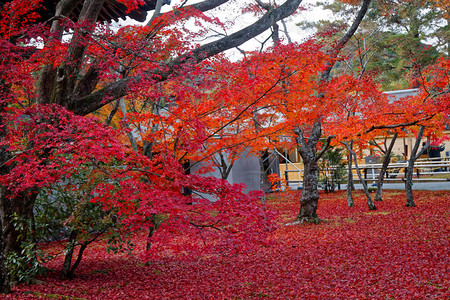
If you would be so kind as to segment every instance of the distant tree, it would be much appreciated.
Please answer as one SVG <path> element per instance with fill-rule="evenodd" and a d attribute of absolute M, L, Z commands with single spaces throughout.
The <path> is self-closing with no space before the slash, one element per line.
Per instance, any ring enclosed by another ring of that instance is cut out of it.
<path fill-rule="evenodd" d="M 439 1 L 414 0 L 398 1 L 376 1 L 371 3 L 366 17 L 353 37 L 342 51 L 348 58 L 336 64 L 334 72 L 360 73 L 369 72 L 381 86 L 382 90 L 388 90 L 403 89 L 417 86 L 417 79 L 420 72 L 419 68 L 423 68 L 434 63 L 438 57 L 448 55 L 449 34 L 448 19 L 449 13 L 448 8 Z M 305 28 L 314 28 L 325 42 L 332 43 L 332 36 L 342 36 L 346 25 L 341 21 L 354 10 L 356 1 L 334 1 L 323 4 L 323 8 L 331 10 L 338 18 L 334 20 L 321 20 L 317 22 L 303 22 L 299 25 Z"/>

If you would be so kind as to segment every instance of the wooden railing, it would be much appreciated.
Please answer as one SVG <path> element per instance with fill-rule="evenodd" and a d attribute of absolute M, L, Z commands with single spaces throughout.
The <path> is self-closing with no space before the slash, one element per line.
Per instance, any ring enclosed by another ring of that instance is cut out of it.
<path fill-rule="evenodd" d="M 414 174 L 413 181 L 446 181 L 450 180 L 450 175 L 446 176 L 450 173 L 450 157 L 444 157 L 446 158 L 424 159 L 417 159 L 414 165 Z M 405 171 L 409 162 L 406 161 L 404 162 L 398 162 L 389 164 L 387 172 L 384 181 L 403 181 L 405 176 Z M 382 164 L 378 163 L 376 164 L 364 164 L 359 166 L 363 173 L 366 181 L 377 180 Z"/>
<path fill-rule="evenodd" d="M 444 157 L 446 158 L 424 159 L 417 159 L 414 166 L 414 172 L 413 181 L 427 182 L 450 181 L 450 157 Z M 289 163 L 290 168 L 280 166 L 282 178 L 286 179 L 288 185 L 296 187 L 302 185 L 303 177 L 303 171 L 300 164 Z M 384 180 L 386 182 L 403 182 L 405 179 L 405 170 L 409 162 L 405 161 L 404 162 L 389 163 L 389 165 Z M 375 163 L 371 164 L 362 164 L 358 166 L 364 175 L 365 180 L 369 182 L 373 181 L 375 183 L 378 178 L 380 170 L 382 167 L 382 163 Z M 353 166 L 353 177 L 355 182 L 359 182 L 355 166 Z M 334 168 L 328 166 L 327 171 L 329 172 Z"/>

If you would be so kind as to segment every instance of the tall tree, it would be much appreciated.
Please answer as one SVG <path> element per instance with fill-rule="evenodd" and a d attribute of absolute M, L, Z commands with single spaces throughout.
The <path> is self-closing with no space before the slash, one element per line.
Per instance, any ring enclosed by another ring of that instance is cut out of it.
<path fill-rule="evenodd" d="M 109 5 L 112 1 L 96 0 L 75 1 L 65 0 L 52 2 L 53 15 L 43 20 L 35 12 L 41 1 L 13 1 L 2 2 L 0 28 L 3 54 L 0 66 L 2 70 L 1 77 L 2 150 L 1 173 L 3 178 L 0 196 L 0 214 L 2 229 L 2 256 L 9 252 L 21 253 L 21 231 L 13 226 L 13 217 L 31 219 L 36 192 L 40 185 L 45 184 L 46 177 L 37 177 L 15 190 L 11 181 L 19 164 L 12 147 L 7 146 L 12 124 L 25 113 L 37 113 L 43 117 L 31 121 L 51 126 L 53 131 L 70 132 L 71 122 L 79 119 L 70 112 L 83 116 L 92 113 L 106 104 L 128 96 L 136 97 L 140 93 L 148 96 L 152 86 L 159 82 L 166 81 L 184 70 L 226 50 L 237 46 L 270 28 L 276 22 L 294 13 L 302 0 L 289 0 L 266 13 L 253 23 L 226 37 L 198 47 L 178 42 L 180 31 L 171 31 L 170 26 L 189 18 L 205 18 L 202 12 L 218 7 L 229 1 L 223 0 L 208 0 L 189 6 L 183 7 L 154 19 L 148 26 L 123 27 L 117 34 L 98 24 L 97 20 L 105 20 L 105 5 Z M 40 169 L 55 168 L 53 151 L 59 147 L 67 147 L 70 137 L 59 146 L 55 144 L 36 156 Z M 0 293 L 8 292 L 10 283 L 4 264 L 2 267 Z M 11 108 L 27 106 L 37 103 L 42 110 L 23 111 L 19 109 L 11 113 Z M 69 114 L 67 119 L 56 118 L 56 108 L 47 104 L 56 104 L 63 108 L 60 115 Z M 120 2 L 132 9 L 140 9 L 137 1 L 125 0 Z M 57 180 L 64 172 L 52 174 L 52 180 Z M 49 116 L 43 112 L 51 107 L 55 110 Z M 38 132 L 34 132 L 34 137 L 43 140 Z M 81 125 L 71 133 L 83 130 Z M 160 49 L 167 49 L 167 45 L 172 48 L 165 52 Z M 105 155 L 102 150 L 95 155 Z M 98 141 L 98 146 L 107 145 Z M 37 148 L 32 143 L 27 146 Z M 70 139 L 78 140 L 76 135 Z M 93 124 L 92 130 L 98 131 Z M 90 136 L 87 140 L 95 138 Z"/>
<path fill-rule="evenodd" d="M 414 0 L 398 1 L 377 1 L 372 3 L 368 11 L 367 16 L 352 40 L 347 45 L 343 52 L 348 58 L 337 66 L 336 71 L 354 73 L 369 72 L 381 85 L 383 90 L 403 89 L 416 86 L 419 73 L 419 69 L 431 64 L 440 56 L 448 55 L 449 28 L 445 24 L 448 17 L 448 8 L 438 1 Z M 319 35 L 323 35 L 326 40 L 331 39 L 326 33 L 333 29 L 336 36 L 343 35 L 342 17 L 347 16 L 355 7 L 345 4 L 350 1 L 335 1 L 330 3 L 326 3 L 323 7 L 330 10 L 336 15 L 341 16 L 335 21 L 324 20 L 314 23 L 307 23 L 303 26 L 316 28 Z"/>
<path fill-rule="evenodd" d="M 307 143 L 304 136 L 302 134 L 297 140 L 300 146 L 306 146 L 309 142 L 309 146 L 304 148 L 302 157 L 304 164 L 310 166 L 305 171 L 304 177 L 308 179 L 304 184 L 304 189 L 303 189 L 300 201 L 300 210 L 296 220 L 302 222 L 312 220 L 317 220 L 317 212 L 316 214 L 318 200 L 317 181 L 318 181 L 317 162 L 320 157 L 324 152 L 318 152 L 316 156 L 316 149 L 321 133 L 321 128 L 323 120 L 320 116 L 314 123 L 310 138 L 311 142 L 308 139 Z M 318 101 L 324 101 L 322 100 L 326 95 L 325 89 L 330 78 L 331 71 L 339 54 L 357 30 L 367 11 L 371 1 L 369 0 L 363 0 L 360 8 L 353 22 L 343 37 L 341 37 L 328 53 L 330 58 L 325 65 L 325 70 L 321 72 L 319 86 L 321 90 L 317 91 L 319 94 Z M 322 151 L 329 145 L 326 144 Z M 329 138 L 326 140 L 329 142 Z"/>

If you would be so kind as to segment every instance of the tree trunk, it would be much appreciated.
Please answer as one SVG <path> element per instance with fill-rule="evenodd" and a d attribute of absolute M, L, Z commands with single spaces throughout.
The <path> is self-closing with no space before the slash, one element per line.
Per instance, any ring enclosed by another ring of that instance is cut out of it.
<path fill-rule="evenodd" d="M 86 242 L 82 244 L 81 245 L 76 260 L 72 267 L 71 267 L 67 277 L 69 278 L 73 278 L 75 275 L 75 271 L 80 263 L 84 252 L 90 242 Z"/>
<path fill-rule="evenodd" d="M 76 239 L 78 234 L 78 230 L 72 230 L 70 234 L 64 262 L 62 269 L 62 273 L 61 276 L 63 277 L 70 278 L 71 276 L 71 269 L 73 254 L 76 244 Z"/>
<path fill-rule="evenodd" d="M 412 187 L 413 183 L 412 182 L 414 163 L 414 160 L 410 158 L 408 161 L 408 165 L 406 169 L 405 180 L 405 185 L 406 203 L 405 207 L 414 207 L 416 206 L 414 201 Z"/>
<path fill-rule="evenodd" d="M 162 216 L 157 214 L 152 214 L 150 221 L 152 225 L 149 229 L 148 235 L 147 237 L 146 250 L 147 252 L 151 250 L 152 242 L 152 241 L 154 234 L 161 224 L 163 220 Z M 147 260 L 146 265 L 150 265 L 150 261 L 148 261 Z"/>
<path fill-rule="evenodd" d="M 421 125 L 413 148 L 411 154 L 410 158 L 408 161 L 408 165 L 406 169 L 405 178 L 405 183 L 406 203 L 406 207 L 416 207 L 413 196 L 412 187 L 413 183 L 412 182 L 414 166 L 415 162 L 422 153 L 428 149 L 429 145 L 429 141 L 427 141 L 426 145 L 417 153 L 424 133 L 425 127 Z"/>
<path fill-rule="evenodd" d="M 348 156 L 348 167 L 347 186 L 347 201 L 348 207 L 354 207 L 354 202 L 352 194 L 352 192 L 354 188 L 353 178 L 352 165 L 353 162 L 352 161 L 353 156 L 352 156 L 351 152 L 353 148 L 353 141 L 354 140 L 350 141 L 349 146 L 350 148 Z"/>
<path fill-rule="evenodd" d="M 2 259 L 2 272 L 4 272 L 1 277 L 2 281 L 1 292 L 8 292 L 11 285 L 14 285 L 18 278 L 10 278 L 7 276 L 8 270 L 8 266 L 3 265 L 5 257 L 9 253 L 14 252 L 20 256 L 22 255 L 22 246 L 30 232 L 30 227 L 18 228 L 16 220 L 19 222 L 22 220 L 27 221 L 31 221 L 32 219 L 34 203 L 36 198 L 35 194 L 28 195 L 10 196 L 7 190 L 1 186 L 0 204 L 1 234 L 2 243 L 1 247 L 2 251 L 1 255 Z"/>
<path fill-rule="evenodd" d="M 31 221 L 33 217 L 33 210 L 36 197 L 34 193 L 29 194 L 26 192 L 19 195 L 13 195 L 4 187 L 0 187 L 0 222 L 2 226 L 1 231 L 2 237 L 1 248 L 2 252 L 0 255 L 2 257 L 0 269 L 2 273 L 0 278 L 1 280 L 0 293 L 6 293 L 10 291 L 10 287 L 17 281 L 17 278 L 10 278 L 8 275 L 8 266 L 3 264 L 8 253 L 14 252 L 21 257 L 22 253 L 22 246 L 30 232 L 30 228 L 25 227 L 21 228 L 17 226 L 17 222 L 24 221 Z"/>
<path fill-rule="evenodd" d="M 389 146 L 384 153 L 385 155 L 382 166 L 377 183 L 377 188 L 375 197 L 374 201 L 382 201 L 382 189 L 384 178 L 385 175 L 389 164 L 391 160 L 390 155 L 392 151 L 393 147 L 394 144 L 397 138 L 397 133 L 395 133 L 390 142 Z"/>
<path fill-rule="evenodd" d="M 5 246 L 4 239 L 2 238 L 0 240 L 0 294 L 10 293 L 10 286 L 8 278 L 8 272 L 7 267 L 5 264 Z M 3 237 L 3 231 L 2 218 L 0 218 L 0 231 L 1 237 Z"/>
<path fill-rule="evenodd" d="M 332 49 L 329 54 L 331 59 L 328 63 L 324 71 L 321 72 L 320 80 L 323 84 L 329 80 L 331 72 L 336 60 L 333 59 L 338 57 L 340 52 L 351 38 L 354 34 L 362 21 L 366 13 L 371 2 L 371 0 L 363 0 L 360 8 L 352 24 L 345 34 L 341 38 L 335 45 Z M 309 150 L 314 152 L 319 138 L 321 133 L 321 126 L 320 121 L 314 124 L 313 128 L 313 132 L 308 140 L 308 145 L 313 137 L 315 127 L 318 123 L 319 129 L 319 135 L 316 140 L 313 141 L 314 145 L 314 148 Z M 320 155 L 316 156 L 316 162 L 324 152 L 328 146 L 328 143 L 321 152 Z M 297 220 L 302 218 L 301 210 Z M 323 97 L 323 93 L 321 92 L 319 97 Z M 329 144 L 330 136 L 327 141 Z M 304 190 L 302 193 L 302 197 L 303 199 Z M 299 147 L 299 151 L 301 155 L 301 152 Z M 317 201 L 316 203 L 316 209 L 317 207 Z M 300 147 L 305 149 L 305 147 Z M 297 142 L 298 144 L 299 138 Z M 317 176 L 316 181 L 317 183 Z M 303 135 L 302 138 L 303 141 Z M 306 171 L 305 174 L 306 177 Z"/>
<path fill-rule="evenodd" d="M 367 198 L 369 211 L 370 210 L 375 210 L 377 209 L 374 203 L 371 198 L 370 193 L 368 189 L 367 183 L 364 179 L 362 175 L 358 166 L 356 154 L 355 152 L 352 152 L 353 157 L 355 161 L 355 166 L 359 178 L 362 183 L 364 192 Z"/>
<path fill-rule="evenodd" d="M 155 232 L 158 229 L 162 222 L 162 219 L 161 215 L 156 214 L 152 214 L 150 221 L 152 225 L 149 229 L 149 234 L 148 232 L 146 247 L 146 251 L 150 251 L 152 243 L 152 239 Z"/>
<path fill-rule="evenodd" d="M 212 157 L 212 161 L 219 171 L 221 175 L 221 178 L 227 180 L 228 177 L 231 171 L 234 164 L 234 157 L 228 158 L 230 157 L 225 157 L 225 156 L 222 151 L 218 151 L 217 156 L 218 154 L 219 158 L 218 160 L 215 156 Z M 235 156 L 232 154 L 230 154 L 230 156 Z"/>
<path fill-rule="evenodd" d="M 302 157 L 303 158 L 304 168 L 303 189 L 301 194 L 300 205 L 300 211 L 296 219 L 302 223 L 306 221 L 311 222 L 318 222 L 319 220 L 316 212 L 317 210 L 319 196 L 318 191 L 318 166 L 314 156 L 306 159 Z"/>
<path fill-rule="evenodd" d="M 317 211 L 319 195 L 318 192 L 318 161 L 328 148 L 331 137 L 328 138 L 326 143 L 320 152 L 316 153 L 316 148 L 321 135 L 321 124 L 319 121 L 314 123 L 310 135 L 307 139 L 304 137 L 303 132 L 300 128 L 295 129 L 295 133 L 298 135 L 297 139 L 298 150 L 303 161 L 304 167 L 303 188 L 300 201 L 300 211 L 296 219 L 296 220 L 303 224 L 304 221 L 318 223 L 320 220 L 317 215 L 316 211 Z"/>
<path fill-rule="evenodd" d="M 358 165 L 357 160 L 356 152 L 355 152 L 351 149 L 349 144 L 345 142 L 343 142 L 344 146 L 345 144 L 350 154 L 351 155 L 352 155 L 355 162 L 355 166 L 360 182 L 362 183 L 364 192 L 367 198 L 369 211 L 370 210 L 376 210 L 376 207 L 374 203 L 371 198 L 367 185 L 367 184 L 362 175 Z"/>
<path fill-rule="evenodd" d="M 6 209 L 9 203 L 6 198 L 5 194 L 6 190 L 3 186 L 0 186 L 0 257 L 0 293 L 10 293 L 10 284 L 7 265 L 5 263 L 7 244 L 7 232 L 5 232 L 10 223 Z M 8 173 L 10 168 L 4 164 L 10 159 L 11 155 L 6 146 L 0 146 L 0 175 L 4 175 Z M 7 133 L 6 125 L 2 116 L 6 105 L 0 105 L 1 112 L 0 117 L 0 138 L 2 142 L 5 138 Z M 2 92 L 1 97 L 3 93 L 8 93 L 10 87 L 5 85 L 4 82 L 0 81 L 0 92 Z"/>

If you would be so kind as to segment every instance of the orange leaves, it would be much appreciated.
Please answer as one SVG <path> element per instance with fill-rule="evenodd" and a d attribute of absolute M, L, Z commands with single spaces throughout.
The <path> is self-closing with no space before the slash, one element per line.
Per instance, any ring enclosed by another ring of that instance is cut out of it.
<path fill-rule="evenodd" d="M 418 93 L 415 97 L 402 99 L 393 103 L 397 112 L 402 112 L 401 118 L 406 122 L 416 121 L 421 124 L 433 128 L 436 133 L 443 129 L 442 127 L 445 123 L 445 117 L 450 113 L 449 109 L 450 95 L 448 91 L 450 87 L 449 66 L 449 59 L 441 58 L 434 64 L 426 68 L 421 75 L 421 86 Z"/>
<path fill-rule="evenodd" d="M 337 136 L 337 141 L 357 136 L 364 132 L 370 124 L 378 123 L 379 121 L 383 122 L 380 118 L 386 111 L 387 98 L 378 90 L 376 84 L 368 77 L 357 78 L 347 75 L 342 75 L 332 79 L 327 86 L 327 90 L 324 97 L 329 101 L 328 107 L 330 112 L 324 124 L 327 134 L 332 134 Z"/>
<path fill-rule="evenodd" d="M 426 68 L 422 77 L 424 82 L 423 83 L 424 86 L 431 95 L 432 96 L 440 96 L 444 92 L 450 88 L 450 59 L 442 57 L 443 58 L 438 59 L 436 63 Z"/>
<path fill-rule="evenodd" d="M 281 179 L 279 175 L 275 173 L 271 173 L 273 174 L 268 175 L 268 180 L 271 186 L 271 190 L 274 191 L 278 191 L 283 188 L 289 189 L 286 179 Z"/>

